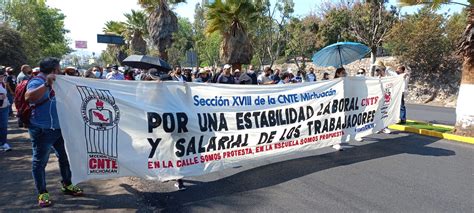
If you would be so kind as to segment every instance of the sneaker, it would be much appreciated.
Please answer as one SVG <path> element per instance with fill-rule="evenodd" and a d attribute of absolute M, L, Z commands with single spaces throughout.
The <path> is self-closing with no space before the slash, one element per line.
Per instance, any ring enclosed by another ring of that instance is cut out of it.
<path fill-rule="evenodd" d="M 406 120 L 401 120 L 401 121 L 396 124 L 402 125 L 406 124 Z"/>
<path fill-rule="evenodd" d="M 180 178 L 179 181 L 178 179 L 174 185 L 177 189 L 179 191 L 187 190 L 186 189 L 186 187 L 185 187 L 183 182 Z"/>
<path fill-rule="evenodd" d="M 381 131 L 386 134 L 390 134 L 391 132 L 392 131 L 387 128 L 385 128 Z"/>
<path fill-rule="evenodd" d="M 343 151 L 343 149 L 341 145 L 339 144 L 335 144 L 337 145 L 334 145 L 331 147 L 339 151 Z"/>
<path fill-rule="evenodd" d="M 355 141 L 360 142 L 364 141 L 363 140 L 362 138 L 355 138 Z"/>
<path fill-rule="evenodd" d="M 11 151 L 11 148 L 9 144 L 7 143 L 6 143 L 0 148 L 4 149 L 2 150 L 6 152 L 8 151 Z"/>
<path fill-rule="evenodd" d="M 65 194 L 67 194 L 75 196 L 79 196 L 83 195 L 83 193 L 82 189 L 75 185 L 71 184 L 67 186 L 65 186 L 64 183 L 61 189 L 61 191 Z"/>
<path fill-rule="evenodd" d="M 38 204 L 41 208 L 51 206 L 52 203 L 49 196 L 49 193 L 45 192 L 47 193 L 43 193 L 38 196 Z"/>

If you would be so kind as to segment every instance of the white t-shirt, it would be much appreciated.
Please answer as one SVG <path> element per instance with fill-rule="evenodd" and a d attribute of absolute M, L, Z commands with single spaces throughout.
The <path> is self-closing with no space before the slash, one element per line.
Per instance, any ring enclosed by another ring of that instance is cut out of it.
<path fill-rule="evenodd" d="M 270 77 L 265 76 L 265 75 L 263 72 L 262 74 L 258 76 L 257 80 L 258 84 L 265 84 L 269 82 L 273 82 L 272 81 L 270 78 Z"/>
<path fill-rule="evenodd" d="M 3 100 L 3 104 L 1 106 L 0 104 L 0 108 L 4 108 L 10 105 L 10 104 L 7 97 L 7 91 L 2 85 L 1 83 L 0 86 L 0 103 L 2 99 Z"/>

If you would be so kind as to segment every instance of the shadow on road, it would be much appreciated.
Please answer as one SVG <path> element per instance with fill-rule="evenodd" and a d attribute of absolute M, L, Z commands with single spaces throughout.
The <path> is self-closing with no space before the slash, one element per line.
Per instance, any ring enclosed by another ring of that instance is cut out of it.
<path fill-rule="evenodd" d="M 137 209 L 144 206 L 143 210 L 158 209 L 166 211 L 174 211 L 179 210 L 186 205 L 199 205 L 199 201 L 273 186 L 317 172 L 333 168 L 400 154 L 408 154 L 428 156 L 448 156 L 455 155 L 454 151 L 427 146 L 439 139 L 421 136 L 401 134 L 400 137 L 393 136 L 389 139 L 380 139 L 376 136 L 367 139 L 375 141 L 364 144 L 359 143 L 352 148 L 341 152 L 332 152 L 315 156 L 315 151 L 312 156 L 289 160 L 256 167 L 213 181 L 206 182 L 194 181 L 187 182 L 196 184 L 181 192 L 145 192 L 137 190 L 131 185 L 115 180 L 90 181 L 81 185 L 87 194 L 83 197 L 75 198 L 61 195 L 59 188 L 60 176 L 56 157 L 52 154 L 47 169 L 47 176 L 48 188 L 55 202 L 53 211 L 76 210 L 127 209 Z M 37 208 L 34 184 L 31 174 L 31 144 L 28 139 L 26 129 L 14 129 L 9 132 L 9 140 L 13 146 L 14 150 L 10 152 L 0 153 L 0 181 L 0 211 L 30 211 Z M 229 201 L 223 200 L 215 205 L 231 205 Z M 11 126 L 16 126 L 13 121 L 9 121 Z M 159 185 L 158 181 L 149 183 Z"/>
<path fill-rule="evenodd" d="M 408 154 L 430 156 L 448 156 L 455 155 L 455 151 L 437 148 L 426 146 L 438 140 L 434 138 L 424 137 L 416 135 L 409 135 L 385 140 L 375 139 L 376 142 L 354 147 L 340 152 L 333 152 L 325 154 L 295 159 L 270 164 L 250 169 L 215 181 L 207 182 L 192 181 L 188 183 L 194 183 L 198 184 L 190 187 L 186 191 L 178 192 L 161 193 L 151 192 L 133 192 L 139 193 L 146 205 L 159 209 L 173 212 L 179 210 L 187 204 L 200 205 L 197 201 L 243 192 L 274 186 L 291 180 L 327 169 L 354 164 L 365 161 L 401 154 Z M 229 205 L 223 201 L 221 205 Z M 124 186 L 130 190 L 130 187 Z"/>

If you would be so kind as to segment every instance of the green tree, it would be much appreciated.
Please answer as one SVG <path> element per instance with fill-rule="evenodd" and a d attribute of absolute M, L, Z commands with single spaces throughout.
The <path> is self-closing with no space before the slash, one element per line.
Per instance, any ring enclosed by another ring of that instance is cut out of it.
<path fill-rule="evenodd" d="M 318 38 L 315 36 L 318 32 L 319 28 L 319 19 L 314 15 L 309 15 L 300 20 L 297 18 L 293 18 L 288 25 L 289 38 L 287 42 L 286 56 L 294 61 L 300 71 L 306 69 L 306 60 L 310 58 L 315 51 L 321 47 L 318 42 Z"/>
<path fill-rule="evenodd" d="M 474 90 L 474 66 L 474 0 L 468 0 L 469 4 L 464 4 L 448 0 L 418 1 L 420 0 L 400 0 L 398 1 L 406 5 L 425 4 L 430 5 L 432 9 L 437 9 L 443 4 L 457 4 L 465 6 L 468 12 L 468 16 L 465 30 L 460 37 L 458 48 L 460 54 L 463 58 L 463 63 L 462 70 L 460 91 L 458 96 L 457 105 L 456 125 L 455 132 L 462 135 L 474 136 L 474 113 L 472 113 L 472 107 L 469 112 L 464 104 L 468 104 Z"/>
<path fill-rule="evenodd" d="M 6 66 L 10 66 L 15 68 L 15 70 L 19 70 L 19 68 L 22 64 L 26 63 L 26 57 L 24 51 L 23 42 L 20 33 L 8 26 L 0 24 L 0 65 Z"/>
<path fill-rule="evenodd" d="M 447 21 L 446 24 L 446 34 L 448 41 L 450 44 L 450 49 L 453 50 L 457 50 L 457 47 L 459 42 L 462 38 L 463 33 L 465 29 L 468 17 L 467 10 L 465 10 L 460 13 L 456 13 L 451 15 Z"/>
<path fill-rule="evenodd" d="M 198 2 L 195 6 L 194 20 L 193 25 L 193 40 L 194 44 L 193 45 L 198 57 L 197 58 L 197 66 L 200 66 L 203 56 L 202 57 L 202 52 L 205 47 L 202 46 L 206 39 L 205 32 L 206 25 L 205 12 L 205 7 L 201 6 L 202 5 Z"/>
<path fill-rule="evenodd" d="M 104 63 L 115 64 L 120 64 L 122 60 L 124 60 L 127 56 L 126 51 L 127 53 L 128 45 L 108 44 L 106 50 L 102 52 L 100 58 Z M 112 21 L 108 21 L 107 23 L 106 21 L 104 28 L 103 27 L 103 32 L 107 34 L 120 35 L 124 35 L 126 30 L 126 26 L 124 22 Z"/>
<path fill-rule="evenodd" d="M 200 57 L 202 62 L 201 65 L 204 66 L 213 66 L 217 67 L 219 64 L 219 47 L 222 42 L 223 39 L 221 34 L 217 32 L 214 32 L 206 37 L 206 39 L 198 43 L 200 47 L 199 56 Z"/>
<path fill-rule="evenodd" d="M 391 31 L 387 42 L 391 45 L 391 52 L 395 55 L 399 56 L 399 59 L 405 63 L 409 64 L 412 69 L 418 71 L 411 73 L 412 77 L 425 82 L 430 82 L 433 74 L 438 72 L 440 67 L 443 62 L 443 58 L 449 53 L 449 48 L 448 41 L 445 35 L 444 25 L 445 21 L 444 17 L 428 10 L 424 9 L 417 14 L 407 16 L 398 23 L 394 25 Z"/>
<path fill-rule="evenodd" d="M 148 22 L 148 31 L 151 37 L 152 42 L 158 49 L 161 58 L 167 61 L 168 59 L 167 49 L 171 47 L 173 42 L 173 33 L 178 31 L 178 21 L 177 17 L 174 13 L 170 8 L 169 4 L 177 4 L 186 1 L 184 0 L 138 0 L 138 3 L 149 13 Z"/>
<path fill-rule="evenodd" d="M 264 0 L 260 1 L 257 1 L 256 5 L 257 9 L 261 13 L 257 16 L 257 20 L 254 23 L 250 25 L 250 34 L 254 51 L 254 58 L 256 58 L 261 68 L 265 64 L 269 64 L 271 68 L 277 58 L 281 56 L 284 51 L 286 43 L 285 41 L 288 37 L 288 33 L 285 26 L 287 25 L 294 11 L 294 4 L 293 0 L 277 0 L 273 6 L 271 4 L 269 0 Z"/>
<path fill-rule="evenodd" d="M 188 19 L 182 17 L 178 17 L 178 31 L 173 34 L 173 42 L 172 46 L 169 50 L 169 63 L 175 65 L 179 65 L 186 60 L 186 51 L 193 49 L 193 34 L 192 25 Z"/>
<path fill-rule="evenodd" d="M 130 44 L 129 49 L 130 47 L 130 54 L 136 54 L 145 55 L 147 52 L 147 43 L 144 37 L 148 36 L 147 23 L 147 19 L 146 15 L 143 11 L 139 11 L 131 10 L 131 14 L 130 12 L 123 15 L 127 18 L 124 24 L 124 32 L 122 33 L 127 40 L 128 40 Z"/>
<path fill-rule="evenodd" d="M 50 56 L 59 58 L 71 51 L 68 45 L 68 41 L 64 34 L 68 32 L 64 27 L 64 22 L 65 16 L 57 9 L 48 7 L 44 0 L 25 0 L 23 1 L 11 1 L 7 3 L 5 13 L 7 18 L 7 22 L 18 30 L 23 41 L 26 55 L 30 64 L 37 64 L 42 58 Z"/>
<path fill-rule="evenodd" d="M 385 0 L 368 0 L 363 3 L 357 3 L 353 8 L 351 13 L 350 30 L 355 36 L 359 42 L 366 44 L 371 50 L 371 64 L 374 64 L 376 60 L 377 50 L 382 44 L 382 42 L 388 33 L 396 19 L 397 12 L 395 7 L 391 7 L 388 11 L 385 6 Z M 371 75 L 374 76 L 375 72 L 375 67 L 371 66 Z"/>
<path fill-rule="evenodd" d="M 355 37 L 350 33 L 351 9 L 348 5 L 343 5 L 335 6 L 331 5 L 331 6 L 323 11 L 325 11 L 322 15 L 322 19 L 319 31 L 317 35 L 322 47 L 341 41 L 354 41 Z"/>
<path fill-rule="evenodd" d="M 259 13 L 251 0 L 228 0 L 224 1 L 220 0 L 216 0 L 214 3 L 208 6 L 207 17 L 208 22 L 206 32 L 209 35 L 215 32 L 219 32 L 224 37 L 220 47 L 220 58 L 223 63 L 233 64 L 234 69 L 241 69 L 241 64 L 248 64 L 251 62 L 253 55 L 253 51 L 247 31 L 247 25 L 255 21 Z"/>

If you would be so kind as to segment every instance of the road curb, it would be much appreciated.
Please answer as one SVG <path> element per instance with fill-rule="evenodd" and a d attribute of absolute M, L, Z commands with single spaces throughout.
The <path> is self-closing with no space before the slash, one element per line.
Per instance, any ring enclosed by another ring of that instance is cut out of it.
<path fill-rule="evenodd" d="M 468 137 L 451 134 L 447 133 L 443 133 L 430 130 L 420 129 L 408 126 L 407 126 L 396 124 L 388 126 L 391 129 L 409 132 L 427 136 L 435 137 L 464 143 L 473 144 L 474 146 L 474 138 L 472 137 Z M 430 125 L 437 126 L 448 128 L 453 128 L 452 126 L 433 124 Z M 423 122 L 421 123 L 425 123 L 427 122 Z M 418 122 L 420 121 L 415 121 Z"/>

